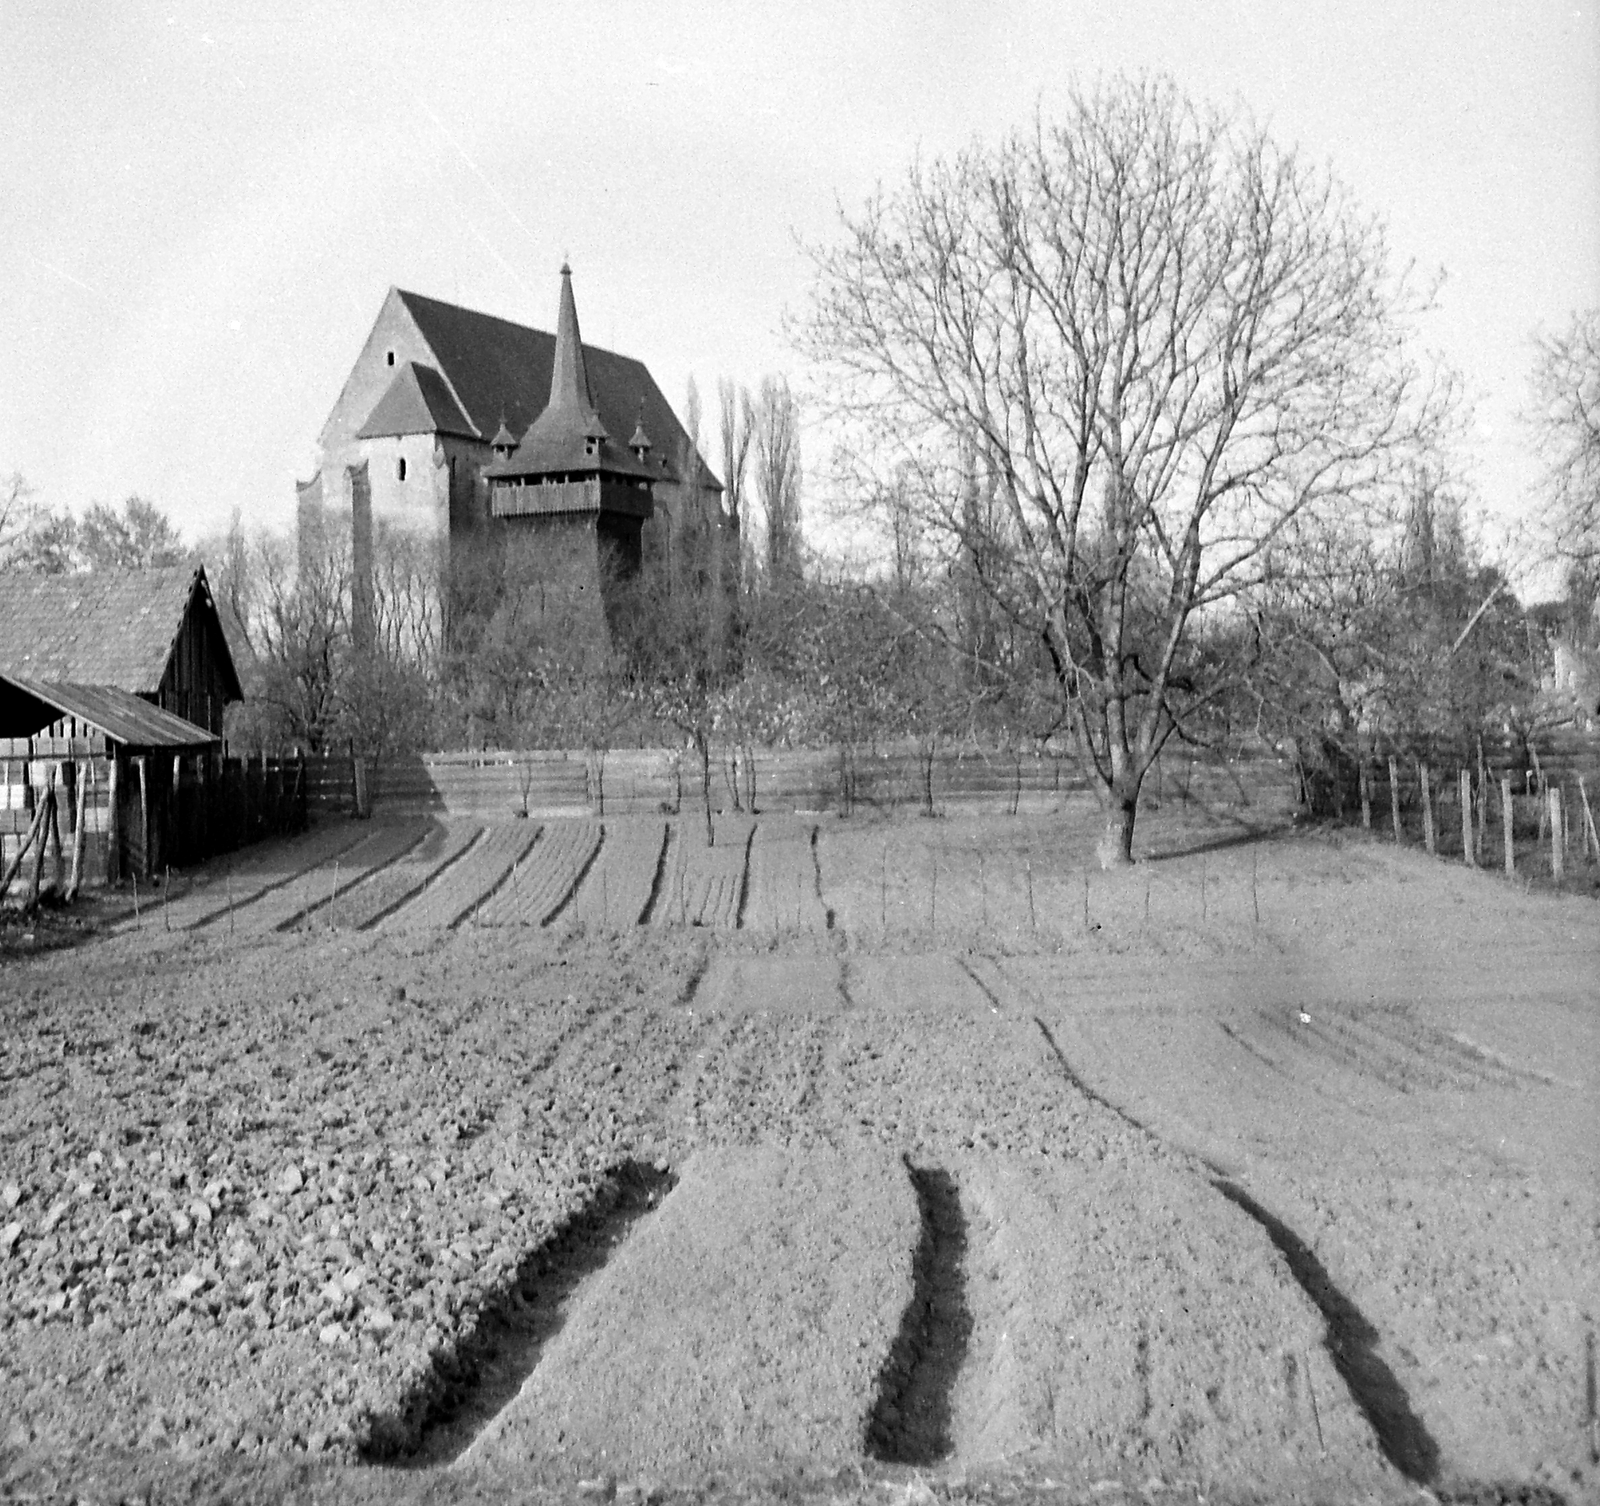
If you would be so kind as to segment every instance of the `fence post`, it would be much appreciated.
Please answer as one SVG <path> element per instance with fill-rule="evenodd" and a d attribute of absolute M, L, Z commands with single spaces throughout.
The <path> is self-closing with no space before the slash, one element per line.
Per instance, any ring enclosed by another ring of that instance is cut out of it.
<path fill-rule="evenodd" d="M 1397 759 L 1390 757 L 1388 761 L 1389 784 L 1391 811 L 1394 839 L 1397 845 L 1402 842 L 1402 831 L 1399 800 L 1398 775 Z"/>
<path fill-rule="evenodd" d="M 1597 829 L 1588 797 L 1584 776 L 1580 775 L 1577 780 L 1585 826 L 1585 846 L 1587 852 L 1591 852 L 1596 860 L 1600 860 L 1600 833 Z"/>
<path fill-rule="evenodd" d="M 147 755 L 138 755 L 132 761 L 138 767 L 141 831 L 143 847 L 141 866 L 148 881 L 153 874 L 151 843 L 151 816 L 148 785 L 149 761 Z"/>
<path fill-rule="evenodd" d="M 73 845 L 70 875 L 65 897 L 69 903 L 75 900 L 81 884 L 88 814 L 87 798 L 88 794 L 90 762 L 86 759 L 78 765 L 76 783 L 76 818 L 73 830 Z"/>
<path fill-rule="evenodd" d="M 1423 762 L 1418 764 L 1422 803 L 1425 849 L 1430 856 L 1436 853 L 1436 843 L 1432 805 L 1430 772 L 1427 763 Z"/>
<path fill-rule="evenodd" d="M 115 745 L 109 747 L 108 796 L 108 816 L 106 834 L 107 850 L 106 877 L 108 884 L 119 882 L 122 876 L 121 854 L 122 828 L 120 808 L 120 768 L 121 758 Z"/>
<path fill-rule="evenodd" d="M 1480 856 L 1485 852 L 1487 841 L 1488 780 L 1483 736 L 1480 731 L 1477 740 L 1477 759 L 1479 802 L 1477 832 L 1477 850 Z"/>
<path fill-rule="evenodd" d="M 1477 864 L 1474 835 L 1472 792 L 1472 777 L 1469 769 L 1463 768 L 1459 770 L 1459 781 L 1461 808 L 1461 820 L 1465 866 L 1476 868 Z"/>
<path fill-rule="evenodd" d="M 1546 787 L 1550 822 L 1551 850 L 1551 871 L 1553 880 L 1558 884 L 1564 879 L 1564 834 L 1560 785 L 1551 784 Z"/>
<path fill-rule="evenodd" d="M 1504 870 L 1507 878 L 1513 878 L 1515 873 L 1514 822 L 1514 808 L 1511 777 L 1504 774 L 1501 779 L 1502 815 L 1504 847 Z"/>

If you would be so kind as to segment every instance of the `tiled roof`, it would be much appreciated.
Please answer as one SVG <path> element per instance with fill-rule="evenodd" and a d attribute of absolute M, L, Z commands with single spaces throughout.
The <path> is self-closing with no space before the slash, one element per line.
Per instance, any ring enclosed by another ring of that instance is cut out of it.
<path fill-rule="evenodd" d="M 428 366 L 408 361 L 401 368 L 357 434 L 358 439 L 432 433 L 450 434 L 474 438 L 482 437 L 462 411 L 439 372 Z"/>
<path fill-rule="evenodd" d="M 138 695 L 156 694 L 197 581 L 210 604 L 202 569 L 191 563 L 177 566 L 58 575 L 0 573 L 0 671 L 35 682 L 109 686 Z"/>
<path fill-rule="evenodd" d="M 412 317 L 478 433 L 491 435 L 503 418 L 511 433 L 524 435 L 549 402 L 555 353 L 555 335 L 398 289 L 396 293 Z M 648 431 L 658 437 L 652 474 L 676 480 L 677 452 L 687 435 L 643 363 L 586 343 L 582 350 L 595 409 L 611 435 L 629 434 L 641 413 Z M 702 461 L 706 484 L 721 488 Z"/>
<path fill-rule="evenodd" d="M 209 746 L 221 742 L 219 737 L 126 691 L 109 686 L 42 683 L 0 674 L 0 687 L 22 694 L 21 703 L 15 693 L 4 698 L 12 719 L 21 714 L 23 704 L 32 710 L 14 730 L 0 730 L 0 735 L 23 737 L 33 735 L 60 717 L 72 716 L 100 728 L 114 741 L 133 748 L 176 748 Z"/>

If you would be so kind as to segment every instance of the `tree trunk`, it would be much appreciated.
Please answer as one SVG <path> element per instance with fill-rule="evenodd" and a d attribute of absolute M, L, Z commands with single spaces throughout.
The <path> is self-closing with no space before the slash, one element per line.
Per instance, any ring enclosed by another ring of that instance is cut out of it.
<path fill-rule="evenodd" d="M 1132 842 L 1137 806 L 1137 793 L 1120 794 L 1113 790 L 1107 802 L 1105 825 L 1102 837 L 1095 852 L 1103 870 L 1132 865 Z"/>
<path fill-rule="evenodd" d="M 708 847 L 714 846 L 715 838 L 710 795 L 711 787 L 710 754 L 709 740 L 697 740 L 697 750 L 700 757 L 703 804 L 706 830 L 706 843 Z"/>

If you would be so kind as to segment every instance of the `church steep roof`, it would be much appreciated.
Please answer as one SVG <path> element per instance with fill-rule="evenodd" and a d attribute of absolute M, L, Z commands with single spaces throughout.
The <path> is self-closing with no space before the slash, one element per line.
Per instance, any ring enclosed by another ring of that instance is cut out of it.
<path fill-rule="evenodd" d="M 491 434 L 503 419 L 511 433 L 524 435 L 549 402 L 557 341 L 553 334 L 396 288 L 396 293 L 479 434 Z M 584 365 L 595 410 L 611 435 L 629 432 L 641 407 L 649 432 L 660 437 L 657 452 L 668 464 L 653 461 L 650 473 L 658 479 L 676 479 L 676 454 L 688 436 L 643 362 L 584 343 Z M 702 460 L 701 470 L 709 487 L 722 489 Z"/>
<path fill-rule="evenodd" d="M 28 680 L 110 686 L 137 695 L 157 694 L 193 596 L 199 593 L 203 607 L 215 613 L 203 569 L 193 562 L 176 566 L 101 571 L 63 575 L 0 574 L 0 672 Z M 242 695 L 231 659 L 224 666 L 235 696 Z"/>
<path fill-rule="evenodd" d="M 431 367 L 414 362 L 405 362 L 355 436 L 360 439 L 431 433 L 439 433 L 481 439 L 481 433 L 466 416 L 439 372 Z"/>

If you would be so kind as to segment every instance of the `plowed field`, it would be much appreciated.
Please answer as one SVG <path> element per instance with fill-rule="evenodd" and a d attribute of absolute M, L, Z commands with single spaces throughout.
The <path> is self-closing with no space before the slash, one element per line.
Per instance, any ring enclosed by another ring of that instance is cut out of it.
<path fill-rule="evenodd" d="M 743 927 L 759 935 L 778 936 L 785 932 L 825 933 L 831 921 L 820 892 L 819 828 L 816 822 L 776 815 L 758 821 L 750 855 L 750 873 Z"/>
<path fill-rule="evenodd" d="M 739 925 L 748 887 L 749 855 L 756 823 L 745 817 L 721 816 L 714 821 L 714 840 L 708 844 L 704 824 L 693 819 L 678 822 L 673 830 L 662 886 L 650 916 L 654 924 L 732 929 Z"/>
<path fill-rule="evenodd" d="M 378 922 L 378 929 L 393 931 L 429 931 L 479 923 L 484 907 L 516 873 L 541 834 L 540 826 L 524 821 L 515 821 L 492 827 L 455 862 L 429 878 L 422 890 Z"/>
<path fill-rule="evenodd" d="M 417 896 L 466 854 L 481 838 L 484 828 L 475 820 L 461 820 L 431 824 L 423 841 L 390 866 L 370 876 L 340 900 L 339 924 L 355 929 L 370 928 Z"/>
<path fill-rule="evenodd" d="M 575 893 L 565 915 L 578 927 L 591 934 L 613 934 L 641 923 L 656 893 L 658 880 L 664 880 L 668 842 L 672 833 L 672 824 L 650 817 L 625 817 L 605 820 L 605 839 L 585 879 Z"/>
<path fill-rule="evenodd" d="M 494 828 L 444 870 L 432 912 L 419 894 L 371 931 L 248 927 L 126 931 L 0 971 L 0 1497 L 165 1500 L 662 1500 L 1417 1501 L 1575 1503 L 1596 1498 L 1593 1339 L 1600 1313 L 1595 1124 L 1600 1123 L 1600 927 L 1587 901 L 1539 896 L 1381 844 L 1303 836 L 1189 806 L 1152 814 L 1139 830 L 1148 862 L 1114 877 L 1092 870 L 1093 815 L 888 822 L 743 821 L 673 825 L 612 826 L 555 927 L 470 923 L 539 860 L 529 822 Z M 595 924 L 595 878 L 612 871 L 629 894 Z M 567 889 L 590 830 L 568 822 Z M 388 871 L 447 852 L 438 831 Z"/>
<path fill-rule="evenodd" d="M 503 882 L 475 913 L 474 923 L 480 925 L 547 926 L 570 902 L 598 854 L 604 834 L 599 823 L 573 820 L 551 820 L 542 827 L 537 841 L 515 864 L 509 882 Z"/>

